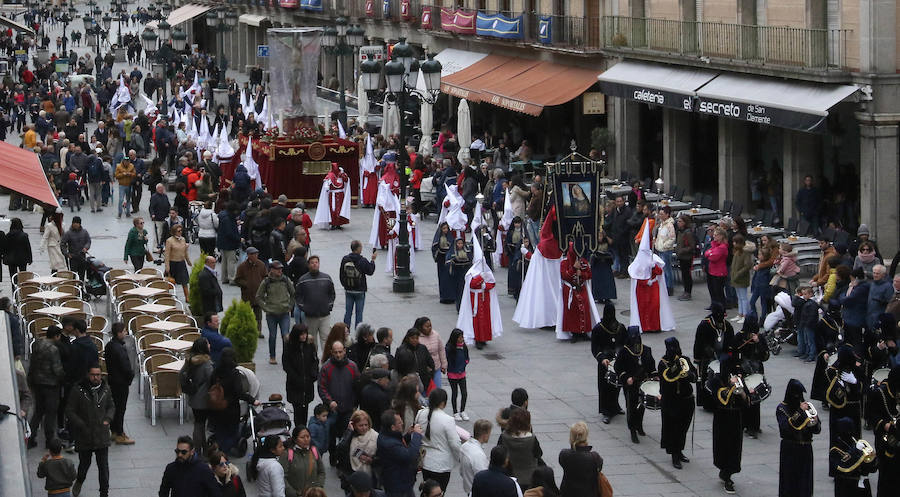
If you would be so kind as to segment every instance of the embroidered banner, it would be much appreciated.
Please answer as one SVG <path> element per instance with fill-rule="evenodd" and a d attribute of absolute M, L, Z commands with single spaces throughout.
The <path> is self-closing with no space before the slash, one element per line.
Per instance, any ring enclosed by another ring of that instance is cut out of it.
<path fill-rule="evenodd" d="M 476 30 L 477 35 L 507 39 L 523 39 L 522 21 L 522 16 L 511 18 L 498 13 L 496 14 L 477 13 Z"/>
<path fill-rule="evenodd" d="M 476 12 L 468 12 L 460 10 L 453 10 L 445 8 L 441 8 L 441 22 L 442 28 L 446 31 L 461 34 L 476 34 L 476 29 L 475 24 L 476 16 Z"/>
<path fill-rule="evenodd" d="M 551 16 L 542 16 L 539 18 L 538 29 L 538 37 L 540 42 L 544 44 L 552 44 L 552 20 Z"/>

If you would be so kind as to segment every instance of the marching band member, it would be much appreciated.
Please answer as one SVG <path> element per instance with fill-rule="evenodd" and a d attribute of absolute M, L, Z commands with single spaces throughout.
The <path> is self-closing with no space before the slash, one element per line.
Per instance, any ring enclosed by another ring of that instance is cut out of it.
<path fill-rule="evenodd" d="M 688 357 L 684 356 L 677 338 L 671 336 L 665 340 L 666 350 L 657 367 L 660 378 L 661 408 L 661 445 L 672 458 L 673 468 L 682 469 L 682 463 L 690 461 L 683 453 L 687 433 L 694 415 L 694 398 L 692 384 L 696 381 L 697 375 L 696 369 Z"/>
<path fill-rule="evenodd" d="M 871 497 L 871 486 L 868 478 L 869 474 L 877 470 L 877 457 L 873 449 L 866 441 L 858 439 L 859 427 L 858 421 L 847 417 L 842 417 L 832 423 L 833 441 L 830 446 L 829 455 L 829 473 L 834 475 L 834 497 Z"/>
<path fill-rule="evenodd" d="M 512 221 L 508 229 L 502 237 L 502 239 L 509 266 L 507 284 L 508 284 L 508 292 L 517 299 L 520 291 L 524 274 L 523 262 L 524 254 L 521 250 L 526 236 L 522 218 L 516 216 Z"/>
<path fill-rule="evenodd" d="M 900 488 L 900 428 L 896 425 L 900 417 L 900 365 L 892 367 L 886 382 L 881 383 L 870 395 L 869 401 L 870 411 L 870 423 L 873 427 L 875 438 L 875 447 L 878 458 L 879 468 L 879 475 L 876 496 L 881 497 L 893 496 Z"/>
<path fill-rule="evenodd" d="M 651 348 L 642 344 L 640 327 L 636 326 L 629 326 L 627 330 L 627 344 L 616 354 L 615 369 L 625 393 L 627 425 L 630 431 L 632 443 L 640 443 L 638 436 L 646 436 L 643 427 L 644 408 L 640 398 L 640 384 L 655 372 Z"/>
<path fill-rule="evenodd" d="M 455 238 L 453 247 L 447 252 L 445 262 L 448 267 L 448 273 L 453 286 L 454 294 L 454 301 L 458 312 L 460 308 L 465 282 L 465 276 L 467 272 L 472 265 L 472 257 L 471 246 L 466 245 L 464 236 Z"/>
<path fill-rule="evenodd" d="M 776 417 L 780 432 L 779 497 L 813 497 L 813 462 L 812 441 L 813 435 L 821 433 L 821 424 L 814 410 L 803 398 L 803 394 L 806 390 L 799 380 L 791 379 L 786 387 L 784 399 L 776 408 Z"/>
<path fill-rule="evenodd" d="M 825 374 L 829 358 L 835 354 L 843 339 L 843 322 L 841 318 L 840 305 L 831 305 L 825 314 L 821 315 L 817 324 L 816 337 L 818 352 L 812 383 L 810 390 L 810 399 L 821 401 L 824 410 L 828 410 L 828 404 L 825 398 L 825 392 L 828 384 Z"/>
<path fill-rule="evenodd" d="M 620 386 L 612 384 L 606 379 L 610 364 L 614 360 L 627 341 L 627 335 L 625 326 L 617 321 L 615 315 L 615 308 L 612 303 L 607 302 L 604 307 L 603 316 L 600 322 L 595 325 L 591 334 L 591 351 L 597 362 L 599 409 L 604 424 L 609 424 L 611 418 L 623 413 L 618 401 Z"/>
<path fill-rule="evenodd" d="M 731 476 L 741 471 L 742 447 L 742 410 L 748 402 L 746 389 L 740 376 L 739 366 L 735 358 L 729 353 L 724 353 L 720 356 L 720 370 L 718 374 L 709 375 L 707 387 L 712 394 L 716 406 L 713 419 L 713 463 L 719 470 L 719 477 L 723 484 L 725 493 L 736 494 L 733 480 Z"/>
<path fill-rule="evenodd" d="M 856 427 L 852 433 L 857 439 L 861 433 L 861 425 L 860 420 L 861 416 L 860 401 L 861 397 L 860 364 L 858 358 L 851 345 L 843 344 L 838 351 L 838 358 L 834 365 L 827 368 L 825 373 L 828 384 L 826 388 L 826 399 L 830 406 L 829 424 L 830 434 L 830 445 L 834 447 L 838 431 L 835 425 L 838 419 L 850 419 Z M 829 476 L 834 476 L 830 469 Z"/>
<path fill-rule="evenodd" d="M 721 303 L 713 302 L 710 307 L 710 314 L 700 322 L 696 330 L 693 354 L 698 370 L 697 405 L 707 410 L 715 410 L 717 402 L 705 387 L 708 382 L 708 365 L 723 353 L 730 352 L 734 339 L 734 332 L 730 323 L 725 318 L 725 310 Z"/>
<path fill-rule="evenodd" d="M 742 331 L 735 336 L 735 351 L 741 361 L 743 372 L 747 374 L 764 374 L 764 361 L 769 360 L 769 351 L 765 341 L 760 341 L 758 333 L 758 321 L 755 313 L 749 313 L 745 318 Z M 748 437 L 755 439 L 760 431 L 760 403 L 750 403 L 744 409 L 742 416 L 743 427 Z"/>

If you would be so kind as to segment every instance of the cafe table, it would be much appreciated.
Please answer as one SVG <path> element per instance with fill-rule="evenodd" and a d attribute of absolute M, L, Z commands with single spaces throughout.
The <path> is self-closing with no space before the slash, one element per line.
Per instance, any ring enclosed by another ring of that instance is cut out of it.
<path fill-rule="evenodd" d="M 140 328 L 143 330 L 151 330 L 156 331 L 169 332 L 181 329 L 190 326 L 189 324 L 172 321 L 156 321 L 141 326 Z"/>
<path fill-rule="evenodd" d="M 779 228 L 767 226 L 763 226 L 753 226 L 748 228 L 748 234 L 753 237 L 770 236 L 776 235 L 779 236 L 783 236 L 784 232 L 784 228 Z"/>
<path fill-rule="evenodd" d="M 172 351 L 177 352 L 183 352 L 188 350 L 193 346 L 193 342 L 185 340 L 175 339 L 171 339 L 153 343 L 153 347 L 161 348 Z"/>
<path fill-rule="evenodd" d="M 161 276 L 152 274 L 146 274 L 126 273 L 121 275 L 120 275 L 113 278 L 114 281 L 132 281 L 137 283 L 141 283 L 153 279 L 157 279 Z"/>
<path fill-rule="evenodd" d="M 135 287 L 137 288 L 130 289 L 123 292 L 124 295 L 134 296 L 141 297 L 150 297 L 157 296 L 163 294 L 169 293 L 169 291 L 167 290 L 150 287 Z"/>
<path fill-rule="evenodd" d="M 168 305 L 154 304 L 144 304 L 130 309 L 133 310 L 150 314 L 157 314 L 177 309 L 175 306 Z"/>
<path fill-rule="evenodd" d="M 45 290 L 28 295 L 28 297 L 32 297 L 44 300 L 56 300 L 74 296 L 70 293 L 50 290 Z"/>
<path fill-rule="evenodd" d="M 52 306 L 36 309 L 32 312 L 45 315 L 56 317 L 59 317 L 78 312 L 83 312 L 82 310 L 75 308 L 60 306 Z"/>
<path fill-rule="evenodd" d="M 53 276 L 38 276 L 27 281 L 31 283 L 36 283 L 42 285 L 54 285 L 62 283 L 68 281 L 75 281 Z"/>
<path fill-rule="evenodd" d="M 185 359 L 179 359 L 174 361 L 158 366 L 158 369 L 168 371 L 180 371 L 185 363 Z M 158 344 L 154 345 L 158 347 Z"/>

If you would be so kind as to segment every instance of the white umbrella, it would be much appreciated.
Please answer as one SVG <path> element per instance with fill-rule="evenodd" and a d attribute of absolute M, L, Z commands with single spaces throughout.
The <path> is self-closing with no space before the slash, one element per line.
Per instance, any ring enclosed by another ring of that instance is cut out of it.
<path fill-rule="evenodd" d="M 472 142 L 471 127 L 471 118 L 468 103 L 466 99 L 461 99 L 458 107 L 457 126 L 457 141 L 460 148 L 458 158 L 460 162 L 470 157 L 470 152 L 469 148 Z"/>
<path fill-rule="evenodd" d="M 382 135 L 386 137 L 400 132 L 400 115 L 398 106 L 394 103 L 389 102 L 386 95 L 384 105 L 382 131 Z"/>
<path fill-rule="evenodd" d="M 432 156 L 432 149 L 431 135 L 433 127 L 433 119 L 432 104 L 425 101 L 423 101 L 420 106 L 421 130 L 422 134 L 418 149 L 418 152 L 423 155 Z"/>
<path fill-rule="evenodd" d="M 362 76 L 360 76 L 357 87 L 358 91 L 358 125 L 364 128 L 369 119 L 369 102 L 365 89 L 364 91 Z"/>

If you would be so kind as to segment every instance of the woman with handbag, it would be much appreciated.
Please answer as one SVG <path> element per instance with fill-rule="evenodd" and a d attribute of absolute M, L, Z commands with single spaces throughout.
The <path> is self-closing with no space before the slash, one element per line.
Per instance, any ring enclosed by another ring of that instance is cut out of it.
<path fill-rule="evenodd" d="M 138 217 L 133 220 L 133 226 L 129 231 L 124 250 L 124 260 L 126 263 L 130 259 L 135 272 L 143 268 L 145 260 L 152 262 L 153 258 L 146 246 L 148 240 L 147 236 L 147 232 L 144 228 L 144 218 Z"/>
<path fill-rule="evenodd" d="M 559 455 L 559 463 L 563 470 L 563 475 L 559 493 L 560 497 L 572 497 L 599 496 L 606 495 L 601 492 L 601 479 L 605 481 L 605 477 L 602 473 L 603 458 L 588 445 L 588 427 L 583 421 L 579 421 L 570 428 L 570 448 L 562 450 Z"/>
<path fill-rule="evenodd" d="M 227 454 L 235 445 L 239 437 L 239 429 L 241 413 L 239 401 L 243 400 L 254 405 L 259 405 L 259 401 L 255 400 L 243 387 L 243 376 L 237 369 L 235 350 L 229 346 L 222 350 L 222 355 L 210 379 L 210 385 L 207 406 L 210 411 L 209 418 L 215 439 L 220 449 Z"/>

